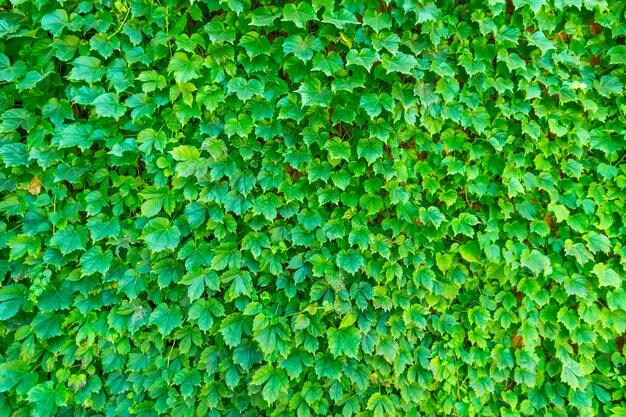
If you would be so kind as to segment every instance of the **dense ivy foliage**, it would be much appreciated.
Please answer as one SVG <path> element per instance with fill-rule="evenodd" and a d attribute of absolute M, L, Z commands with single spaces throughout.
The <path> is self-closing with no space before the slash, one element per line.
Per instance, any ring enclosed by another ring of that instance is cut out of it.
<path fill-rule="evenodd" d="M 0 416 L 375 416 L 626 416 L 626 292 L 624 283 L 626 220 L 626 99 L 626 2 L 603 0 L 318 0 L 288 3 L 251 0 L 108 0 L 102 1 L 2 0 L 0 8 Z"/>

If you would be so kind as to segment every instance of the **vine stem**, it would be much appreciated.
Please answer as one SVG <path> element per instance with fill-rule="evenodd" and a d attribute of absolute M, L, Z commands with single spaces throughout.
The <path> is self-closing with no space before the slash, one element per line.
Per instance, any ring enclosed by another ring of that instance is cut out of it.
<path fill-rule="evenodd" d="M 110 35 L 109 34 L 109 39 L 116 35 L 122 28 L 126 22 L 129 16 L 131 8 L 127 6 L 128 8 L 128 9 L 125 16 L 123 20 L 116 30 Z"/>

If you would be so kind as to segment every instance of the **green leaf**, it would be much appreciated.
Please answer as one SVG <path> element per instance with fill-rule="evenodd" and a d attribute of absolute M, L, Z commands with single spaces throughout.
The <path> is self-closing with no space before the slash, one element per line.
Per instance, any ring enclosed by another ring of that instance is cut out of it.
<path fill-rule="evenodd" d="M 364 109 L 369 116 L 373 118 L 377 116 L 381 113 L 383 109 L 390 111 L 393 109 L 393 102 L 391 98 L 388 94 L 384 93 L 380 94 L 370 93 L 361 96 L 360 103 L 360 107 Z"/>
<path fill-rule="evenodd" d="M 21 76 L 27 72 L 27 67 L 23 61 L 16 61 L 12 66 L 10 59 L 5 54 L 0 53 L 0 81 L 14 82 Z"/>
<path fill-rule="evenodd" d="M 285 4 L 283 11 L 283 17 L 282 21 L 292 22 L 299 28 L 304 28 L 306 24 L 310 20 L 317 20 L 315 12 L 312 6 L 305 2 L 297 3 L 289 3 Z"/>
<path fill-rule="evenodd" d="M 445 215 L 436 207 L 432 206 L 427 209 L 423 207 L 420 207 L 419 212 L 420 219 L 424 224 L 429 222 L 433 224 L 438 229 L 445 220 Z"/>
<path fill-rule="evenodd" d="M 344 64 L 342 58 L 334 51 L 327 54 L 321 53 L 317 53 L 313 58 L 313 69 L 316 71 L 321 71 L 326 75 L 330 77 L 334 75 L 338 71 L 344 68 Z"/>
<path fill-rule="evenodd" d="M 609 239 L 605 235 L 594 232 L 589 232 L 587 240 L 587 248 L 594 254 L 600 252 L 609 253 L 611 249 L 611 244 Z"/>
<path fill-rule="evenodd" d="M 156 252 L 161 252 L 168 249 L 173 250 L 178 246 L 181 237 L 181 233 L 178 227 L 170 224 L 170 223 L 167 219 L 159 217 L 149 221 L 144 228 L 142 236 L 150 250 Z"/>
<path fill-rule="evenodd" d="M 320 51 L 324 48 L 323 44 L 319 39 L 312 35 L 308 35 L 304 38 L 299 35 L 293 35 L 284 40 L 283 49 L 286 55 L 292 53 L 299 59 L 305 62 L 309 61 L 313 57 L 314 53 Z"/>
<path fill-rule="evenodd" d="M 264 400 L 271 404 L 279 400 L 283 396 L 287 395 L 289 387 L 289 382 L 285 371 L 281 369 L 275 369 L 269 364 L 261 367 L 252 375 L 251 385 L 263 386 L 262 395 Z"/>
<path fill-rule="evenodd" d="M 622 45 L 618 45 L 611 48 L 607 51 L 607 55 L 609 56 L 610 60 L 610 64 L 613 65 L 626 64 L 626 46 Z"/>
<path fill-rule="evenodd" d="M 27 399 L 34 404 L 31 414 L 34 417 L 51 417 L 55 415 L 57 410 L 57 403 L 61 403 L 58 398 L 57 393 L 54 388 L 54 384 L 52 381 L 48 381 L 41 384 L 34 386 L 28 393 Z"/>
<path fill-rule="evenodd" d="M 370 137 L 359 140 L 357 147 L 357 156 L 364 158 L 371 164 L 378 159 L 382 157 L 383 153 L 383 143 L 379 140 L 373 137 Z"/>
<path fill-rule="evenodd" d="M 102 117 L 111 117 L 117 120 L 124 115 L 126 109 L 125 105 L 119 103 L 119 98 L 117 94 L 113 93 L 106 93 L 101 95 L 94 99 L 93 104 L 95 108 L 97 114 Z"/>
<path fill-rule="evenodd" d="M 332 94 L 331 90 L 319 80 L 315 78 L 311 78 L 301 85 L 297 91 L 301 95 L 303 106 L 312 106 L 317 105 L 325 107 L 329 105 Z"/>
<path fill-rule="evenodd" d="M 20 383 L 28 374 L 30 370 L 26 362 L 19 360 L 11 360 L 0 363 L 0 393 L 7 392 Z"/>
<path fill-rule="evenodd" d="M 213 316 L 223 316 L 224 314 L 223 306 L 218 302 L 212 299 L 208 300 L 200 299 L 193 303 L 189 310 L 189 318 L 197 321 L 199 329 L 207 332 L 214 324 Z"/>
<path fill-rule="evenodd" d="M 364 48 L 359 50 L 351 49 L 346 56 L 346 61 L 347 65 L 357 65 L 362 67 L 369 71 L 375 63 L 381 60 L 381 59 L 377 52 L 366 48 Z"/>
<path fill-rule="evenodd" d="M 150 323 L 155 324 L 159 332 L 162 336 L 166 336 L 172 332 L 175 329 L 181 326 L 182 322 L 182 315 L 178 306 L 173 306 L 159 305 L 152 313 L 150 317 Z"/>
<path fill-rule="evenodd" d="M 12 317 L 18 313 L 21 307 L 25 305 L 27 301 L 28 291 L 24 285 L 20 284 L 12 284 L 1 288 L 0 289 L 0 320 L 6 320 Z"/>
<path fill-rule="evenodd" d="M 45 15 L 41 18 L 41 22 L 42 28 L 46 30 L 51 32 L 54 37 L 58 37 L 64 27 L 68 26 L 69 20 L 68 15 L 66 11 L 62 9 L 58 9 L 53 12 L 49 13 Z"/>
<path fill-rule="evenodd" d="M 101 67 L 101 62 L 98 58 L 86 56 L 80 56 L 72 61 L 72 68 L 69 75 L 69 79 L 75 81 L 85 81 L 91 84 L 100 80 L 107 70 Z"/>
<path fill-rule="evenodd" d="M 60 103 L 59 100 L 55 98 L 51 98 L 42 109 L 42 115 L 50 119 L 55 126 L 62 125 L 65 119 L 74 120 L 74 116 L 70 105 L 66 100 L 62 100 Z"/>
<path fill-rule="evenodd" d="M 588 261 L 593 260 L 593 255 L 588 251 L 587 251 L 582 243 L 574 243 L 570 240 L 566 240 L 564 246 L 565 250 L 565 254 L 569 256 L 573 256 L 579 264 L 584 266 Z"/>
<path fill-rule="evenodd" d="M 174 77 L 177 83 L 184 83 L 199 77 L 199 71 L 202 67 L 203 61 L 200 56 L 194 55 L 189 56 L 183 52 L 176 52 L 170 60 L 167 68 L 169 72 L 174 72 Z"/>
<path fill-rule="evenodd" d="M 459 84 L 457 80 L 453 78 L 446 78 L 444 77 L 439 80 L 436 87 L 435 91 L 443 96 L 444 100 L 447 102 L 451 101 L 459 94 L 460 88 Z"/>
<path fill-rule="evenodd" d="M 382 67 L 386 70 L 388 74 L 394 72 L 398 72 L 403 74 L 410 75 L 412 70 L 417 64 L 417 60 L 411 55 L 406 54 L 399 52 L 392 56 L 385 54 L 382 55 Z"/>
<path fill-rule="evenodd" d="M 96 273 L 105 274 L 110 268 L 113 258 L 113 253 L 109 250 L 103 252 L 102 248 L 98 246 L 94 246 L 88 250 L 81 256 L 80 263 L 84 275 L 90 275 Z"/>
<path fill-rule="evenodd" d="M 256 95 L 262 95 L 264 89 L 261 82 L 255 79 L 247 80 L 242 79 L 244 78 L 232 78 L 228 84 L 229 93 L 235 93 L 238 98 L 244 102 L 249 100 Z"/>
<path fill-rule="evenodd" d="M 374 215 L 378 213 L 383 210 L 385 206 L 383 198 L 377 195 L 369 194 L 365 194 L 359 199 L 359 203 L 362 208 L 366 210 L 368 215 Z"/>
<path fill-rule="evenodd" d="M 622 285 L 622 279 L 616 271 L 602 263 L 597 263 L 593 268 L 592 273 L 598 277 L 600 287 L 607 286 L 611 286 L 619 289 Z"/>
<path fill-rule="evenodd" d="M 50 240 L 50 244 L 58 248 L 63 255 L 65 255 L 77 250 L 85 250 L 85 244 L 87 243 L 88 237 L 86 231 L 83 229 L 76 230 L 73 226 L 69 226 L 64 230 L 57 230 L 52 236 Z"/>
<path fill-rule="evenodd" d="M 235 135 L 242 137 L 246 137 L 252 132 L 253 124 L 253 120 L 249 115 L 245 114 L 241 114 L 236 118 L 231 118 L 227 120 L 224 127 L 224 131 L 228 136 L 229 138 Z"/>
<path fill-rule="evenodd" d="M 367 410 L 372 411 L 372 417 L 396 417 L 396 409 L 391 400 L 388 396 L 378 393 L 374 393 L 369 399 L 367 403 Z"/>
<path fill-rule="evenodd" d="M 49 312 L 43 313 L 41 312 L 36 315 L 31 324 L 31 326 L 35 334 L 41 339 L 45 340 L 62 334 L 62 329 L 63 317 L 54 313 Z"/>
<path fill-rule="evenodd" d="M 360 253 L 353 249 L 349 249 L 347 250 L 343 250 L 338 253 L 336 257 L 336 261 L 338 266 L 343 270 L 351 274 L 356 273 L 364 264 L 364 258 Z"/>
<path fill-rule="evenodd" d="M 562 381 L 569 385 L 572 389 L 577 389 L 582 386 L 581 380 L 584 374 L 584 370 L 580 364 L 572 360 L 568 360 L 563 362 L 560 377 Z"/>
<path fill-rule="evenodd" d="M 542 54 L 546 54 L 550 50 L 555 49 L 553 42 L 547 38 L 545 34 L 541 31 L 536 31 L 530 36 L 528 40 L 529 44 L 538 47 L 541 51 Z"/>
<path fill-rule="evenodd" d="M 271 26 L 276 18 L 280 17 L 281 13 L 280 9 L 271 5 L 270 7 L 259 7 L 254 9 L 251 14 L 252 20 L 252 25 L 257 26 Z"/>
<path fill-rule="evenodd" d="M 464 259 L 469 262 L 481 262 L 481 257 L 482 251 L 481 251 L 479 243 L 475 241 L 472 241 L 459 247 L 459 252 Z"/>
<path fill-rule="evenodd" d="M 522 252 L 520 260 L 521 261 L 521 265 L 531 270 L 532 273 L 537 276 L 543 273 L 543 274 L 548 275 L 552 273 L 552 267 L 549 258 L 540 252 L 534 249 L 530 251 L 526 249 Z"/>
<path fill-rule="evenodd" d="M 256 31 L 250 31 L 242 36 L 239 45 L 243 47 L 246 51 L 249 57 L 252 58 L 263 55 L 270 55 L 270 44 L 267 37 L 259 35 Z"/>
<path fill-rule="evenodd" d="M 363 19 L 363 24 L 370 27 L 377 33 L 384 29 L 388 29 L 391 28 L 391 19 L 387 13 L 377 13 L 374 9 L 370 9 L 365 12 Z"/>
<path fill-rule="evenodd" d="M 323 354 L 315 358 L 315 372 L 319 378 L 325 378 L 338 379 L 341 377 L 343 368 L 342 365 L 343 362 L 339 359 L 335 359 L 332 355 L 328 354 Z"/>
<path fill-rule="evenodd" d="M 361 340 L 361 336 L 359 330 L 354 327 L 345 327 L 337 329 L 332 328 L 328 330 L 328 336 L 329 350 L 332 355 L 336 357 L 343 355 L 353 358 L 356 358 L 358 353 Z"/>

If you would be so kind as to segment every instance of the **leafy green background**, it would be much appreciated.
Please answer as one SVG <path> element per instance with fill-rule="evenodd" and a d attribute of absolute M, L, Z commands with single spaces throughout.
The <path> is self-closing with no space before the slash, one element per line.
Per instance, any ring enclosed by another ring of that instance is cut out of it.
<path fill-rule="evenodd" d="M 241 0 L 2 1 L 0 14 L 0 416 L 366 416 L 625 416 L 626 357 L 625 226 L 626 2 L 604 0 L 439 0 L 270 2 Z"/>

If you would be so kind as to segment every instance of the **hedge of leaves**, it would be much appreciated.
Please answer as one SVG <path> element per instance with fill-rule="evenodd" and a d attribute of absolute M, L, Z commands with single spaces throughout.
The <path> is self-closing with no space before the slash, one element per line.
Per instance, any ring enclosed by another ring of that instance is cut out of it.
<path fill-rule="evenodd" d="M 626 2 L 603 0 L 320 0 L 288 2 L 237 0 L 176 1 L 172 0 L 100 1 L 2 0 L 0 8 L 0 416 L 296 416 L 626 416 L 626 293 L 624 282 L 626 255 L 626 123 Z"/>

